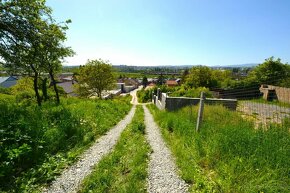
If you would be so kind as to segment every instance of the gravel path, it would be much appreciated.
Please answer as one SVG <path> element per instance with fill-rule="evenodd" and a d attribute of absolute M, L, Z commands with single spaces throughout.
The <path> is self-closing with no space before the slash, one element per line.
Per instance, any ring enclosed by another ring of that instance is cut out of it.
<path fill-rule="evenodd" d="M 146 136 L 153 150 L 153 152 L 150 156 L 149 168 L 148 187 L 148 192 L 168 192 L 172 193 L 176 192 L 188 192 L 188 186 L 176 173 L 176 167 L 175 165 L 169 149 L 166 146 L 159 131 L 159 129 L 154 120 L 151 114 L 145 105 L 144 107 L 145 114 Z"/>
<path fill-rule="evenodd" d="M 95 144 L 88 149 L 81 157 L 78 162 L 67 169 L 51 184 L 51 186 L 43 190 L 43 192 L 48 193 L 56 193 L 77 192 L 79 186 L 82 181 L 87 175 L 91 173 L 93 166 L 99 162 L 103 156 L 109 153 L 112 149 L 116 143 L 121 133 L 125 128 L 131 121 L 135 112 L 136 108 L 134 105 L 133 107 L 127 116 L 105 135 L 98 139 Z"/>

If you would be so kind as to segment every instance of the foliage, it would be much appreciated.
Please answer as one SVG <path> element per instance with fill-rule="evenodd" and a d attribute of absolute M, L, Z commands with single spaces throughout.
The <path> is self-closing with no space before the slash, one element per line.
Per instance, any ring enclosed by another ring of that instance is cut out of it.
<path fill-rule="evenodd" d="M 212 95 L 208 88 L 203 87 L 193 88 L 187 88 L 183 86 L 179 87 L 176 87 L 169 95 L 173 97 L 184 97 L 199 98 L 201 94 L 201 92 L 204 92 L 206 97 L 212 97 Z"/>
<path fill-rule="evenodd" d="M 3 60 L 3 65 L 10 71 L 27 76 L 33 77 L 33 86 L 38 105 L 40 106 L 42 102 L 41 97 L 39 93 L 38 82 L 43 73 L 48 73 L 53 82 L 57 102 L 59 103 L 58 91 L 54 79 L 55 72 L 60 69 L 61 63 L 64 57 L 71 56 L 74 52 L 69 48 L 62 45 L 66 38 L 65 30 L 67 30 L 67 24 L 71 21 L 67 21 L 62 23 L 56 23 L 52 16 L 51 17 L 52 10 L 45 5 L 46 0 L 37 0 L 33 1 L 21 0 L 18 1 L 10 0 L 0 2 L 1 19 L 0 24 L 0 55 Z"/>
<path fill-rule="evenodd" d="M 282 63 L 280 58 L 276 59 L 276 61 L 274 57 L 271 57 L 267 59 L 266 58 L 265 62 L 257 66 L 251 73 L 249 77 L 249 80 L 253 80 L 258 82 L 261 84 L 266 84 L 279 83 L 287 78 L 289 78 L 290 74 L 290 69 L 288 65 Z"/>
<path fill-rule="evenodd" d="M 189 72 L 184 72 L 183 78 L 183 82 L 188 86 L 191 88 L 204 87 L 211 88 L 216 87 L 220 87 L 223 83 L 223 81 L 227 81 L 231 79 L 231 75 L 229 71 L 215 70 L 212 69 L 206 66 L 196 66 L 191 68 Z"/>
<path fill-rule="evenodd" d="M 5 88 L 0 86 L 0 94 L 11 94 L 11 88 Z"/>
<path fill-rule="evenodd" d="M 187 75 L 186 82 L 187 85 L 192 88 L 195 87 L 210 87 L 212 84 L 211 70 L 209 67 L 203 66 L 198 66 L 190 69 L 190 73 Z"/>
<path fill-rule="evenodd" d="M 166 93 L 171 97 L 184 97 L 199 98 L 202 91 L 203 92 L 204 92 L 206 97 L 212 97 L 212 94 L 208 88 L 202 87 L 195 88 L 191 88 L 185 85 L 178 86 L 174 87 L 168 87 L 164 85 L 163 86 L 157 87 L 155 87 L 148 92 L 147 94 L 145 91 L 143 95 L 142 93 L 141 95 L 142 91 L 140 91 L 140 98 L 145 98 L 146 100 L 148 95 L 148 100 L 151 99 L 151 94 L 153 91 L 156 95 L 157 92 L 158 87 L 162 93 Z"/>
<path fill-rule="evenodd" d="M 79 68 L 79 72 L 77 78 L 78 83 L 79 83 L 76 88 L 76 90 L 79 94 L 80 96 L 87 97 L 92 96 L 96 94 L 100 99 L 102 96 L 102 91 L 111 89 L 113 88 L 116 81 L 114 76 L 112 67 L 110 63 L 101 59 L 97 60 L 94 60 L 88 61 L 86 65 Z"/>
<path fill-rule="evenodd" d="M 146 76 L 144 76 L 142 80 L 143 89 L 144 88 L 148 85 L 148 80 Z"/>
<path fill-rule="evenodd" d="M 163 74 L 161 73 L 158 77 L 157 81 L 157 85 L 161 86 L 162 85 L 165 83 L 165 78 Z"/>
<path fill-rule="evenodd" d="M 20 103 L 25 103 L 29 104 L 33 103 L 34 97 L 35 97 L 33 83 L 33 78 L 29 77 L 23 77 L 17 81 L 17 84 L 11 87 L 10 90 L 12 92 L 8 93 L 11 94 L 15 96 L 16 97 L 16 101 Z M 47 99 L 53 98 L 55 95 L 54 96 L 54 91 L 52 87 L 49 87 L 46 94 Z M 66 94 L 62 87 L 57 86 L 59 93 L 60 96 L 66 96 Z M 42 94 L 43 90 L 39 90 L 38 92 L 39 92 L 41 98 L 44 98 L 44 94 Z M 38 86 L 40 89 L 42 83 L 40 81 Z"/>
<path fill-rule="evenodd" d="M 181 83 L 185 83 L 187 77 L 189 73 L 189 69 L 185 69 L 182 74 L 181 79 Z"/>
<path fill-rule="evenodd" d="M 152 97 L 152 91 L 154 90 L 150 89 L 146 90 L 143 88 L 142 89 L 137 91 L 138 102 L 143 103 L 150 102 L 150 101 Z"/>
<path fill-rule="evenodd" d="M 33 78 L 28 77 L 24 77 L 20 79 L 19 79 L 16 84 L 17 85 L 15 85 L 11 87 L 12 93 L 12 94 L 16 95 L 18 93 L 26 91 L 29 92 L 33 92 Z"/>
<path fill-rule="evenodd" d="M 182 178 L 187 182 L 191 184 L 191 192 L 289 192 L 290 188 L 289 170 L 290 166 L 289 158 L 290 154 L 289 149 L 290 143 L 289 122 L 283 127 L 277 125 L 273 125 L 266 131 L 262 129 L 255 130 L 253 123 L 242 119 L 238 113 L 230 111 L 220 106 L 205 106 L 204 119 L 200 132 L 196 134 L 195 130 L 197 111 L 197 107 L 192 108 L 188 107 L 176 112 L 172 112 L 160 111 L 152 105 L 150 109 L 159 125 L 161 126 L 163 135 L 166 141 L 176 158 L 177 164 L 181 171 Z"/>
<path fill-rule="evenodd" d="M 146 141 L 145 136 L 144 114 L 142 106 L 137 106 L 136 113 L 131 124 L 127 126 L 125 130 L 122 134 L 113 152 L 101 160 L 99 164 L 95 168 L 91 175 L 86 178 L 83 183 L 80 192 L 146 192 L 148 157 L 150 149 L 149 145 Z"/>
<path fill-rule="evenodd" d="M 82 100 L 74 98 L 63 99 L 61 104 L 57 105 L 47 102 L 40 108 L 34 104 L 33 105 L 21 104 L 15 102 L 15 97 L 7 95 L 0 95 L 0 142 L 1 146 L 0 159 L 0 192 L 5 191 L 23 192 L 27 191 L 31 192 L 37 185 L 51 181 L 59 171 L 62 168 L 72 161 L 89 145 L 97 138 L 102 135 L 111 127 L 119 121 L 130 110 L 129 97 L 104 101 Z"/>

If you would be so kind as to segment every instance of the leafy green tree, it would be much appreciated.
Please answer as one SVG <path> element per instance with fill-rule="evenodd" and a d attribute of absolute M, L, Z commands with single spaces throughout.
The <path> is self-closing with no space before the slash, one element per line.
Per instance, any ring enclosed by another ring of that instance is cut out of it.
<path fill-rule="evenodd" d="M 159 86 L 164 84 L 165 80 L 165 78 L 162 73 L 158 76 L 157 82 L 157 86 L 158 84 Z"/>
<path fill-rule="evenodd" d="M 57 103 L 59 100 L 56 84 L 55 86 L 54 74 L 61 65 L 61 59 L 72 54 L 70 48 L 63 47 L 62 43 L 65 39 L 65 35 L 64 31 L 67 29 L 66 22 L 65 25 L 57 24 L 56 23 L 51 16 L 52 10 L 45 5 L 45 0 L 8 0 L 0 2 L 0 11 L 1 15 L 0 26 L 0 55 L 4 62 L 2 62 L 9 70 L 25 76 L 29 76 L 33 78 L 34 89 L 38 105 L 41 106 L 42 99 L 38 90 L 39 80 L 44 73 L 48 72 L 53 82 L 57 97 Z"/>
<path fill-rule="evenodd" d="M 144 76 L 142 80 L 142 84 L 144 88 L 148 85 L 148 80 L 146 76 Z"/>
<path fill-rule="evenodd" d="M 228 86 L 231 81 L 232 77 L 232 75 L 231 71 L 227 70 L 212 70 L 212 73 L 211 80 L 212 78 L 211 87 L 220 87 L 224 88 Z"/>
<path fill-rule="evenodd" d="M 42 64 L 42 68 L 43 67 L 45 72 L 48 72 L 49 75 L 56 95 L 56 102 L 60 104 L 59 93 L 56 83 L 55 77 L 55 73 L 61 71 L 62 66 L 61 63 L 64 59 L 66 57 L 74 55 L 74 54 L 73 50 L 69 47 L 65 47 L 62 43 L 66 40 L 66 35 L 64 31 L 68 29 L 67 24 L 71 22 L 68 20 L 62 25 L 56 24 L 54 23 L 46 25 L 44 29 L 43 30 L 43 34 L 41 37 L 41 45 L 42 43 L 41 50 L 40 48 L 42 54 L 40 55 Z"/>
<path fill-rule="evenodd" d="M 76 86 L 76 90 L 79 95 L 84 97 L 88 97 L 93 96 L 96 94 L 101 100 L 102 96 L 103 95 L 101 95 L 104 90 L 109 90 L 113 88 L 114 88 L 116 82 L 115 78 L 113 74 L 113 69 L 110 63 L 101 59 L 97 60 L 89 60 L 84 67 L 80 67 L 79 72 L 77 78 L 79 84 Z"/>
<path fill-rule="evenodd" d="M 4 62 L 4 66 L 8 68 L 9 70 L 20 73 L 24 75 L 33 77 L 33 82 L 35 94 L 37 99 L 38 105 L 41 105 L 41 97 L 38 91 L 38 80 L 40 76 L 40 70 L 38 57 L 40 53 L 39 50 L 39 46 L 41 46 L 39 39 L 40 34 L 39 29 L 45 21 L 46 17 L 48 20 L 50 17 L 51 10 L 45 5 L 45 1 L 41 0 L 34 0 L 36 1 L 28 0 L 8 0 L 6 1 L 1 1 L 0 6 L 1 19 L 0 22 L 0 54 Z"/>
<path fill-rule="evenodd" d="M 250 74 L 248 81 L 255 81 L 261 84 L 268 84 L 275 83 L 279 84 L 280 83 L 284 80 L 288 78 L 289 78 L 290 74 L 289 65 L 285 64 L 282 63 L 280 58 L 276 59 L 276 61 L 274 57 L 271 57 L 267 59 L 266 58 L 265 62 L 257 66 Z"/>
<path fill-rule="evenodd" d="M 196 67 L 191 68 L 188 75 L 187 74 L 186 83 L 185 81 L 186 85 L 187 85 L 192 88 L 203 87 L 211 87 L 212 83 L 212 71 L 209 67 L 203 66 L 194 66 Z"/>
<path fill-rule="evenodd" d="M 185 69 L 182 74 L 181 81 L 183 83 L 187 82 L 186 81 L 186 79 L 189 73 L 189 70 L 187 69 Z"/>

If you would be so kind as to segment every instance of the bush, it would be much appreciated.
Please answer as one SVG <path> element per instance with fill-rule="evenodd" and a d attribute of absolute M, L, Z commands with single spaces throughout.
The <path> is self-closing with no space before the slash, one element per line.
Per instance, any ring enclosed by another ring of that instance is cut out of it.
<path fill-rule="evenodd" d="M 150 101 L 152 97 L 152 89 L 146 90 L 144 88 L 141 90 L 137 91 L 138 102 L 143 103 L 150 102 Z"/>
<path fill-rule="evenodd" d="M 9 94 L 7 95 L 11 94 L 11 88 L 5 88 L 0 86 L 0 93 L 3 94 Z"/>
<path fill-rule="evenodd" d="M 201 92 L 204 92 L 206 97 L 212 97 L 212 93 L 210 92 L 208 88 L 203 87 L 193 88 L 188 88 L 181 86 L 183 87 L 176 87 L 175 92 L 174 90 L 171 94 L 170 92 L 170 96 L 180 97 L 184 97 L 199 98 L 201 94 Z"/>

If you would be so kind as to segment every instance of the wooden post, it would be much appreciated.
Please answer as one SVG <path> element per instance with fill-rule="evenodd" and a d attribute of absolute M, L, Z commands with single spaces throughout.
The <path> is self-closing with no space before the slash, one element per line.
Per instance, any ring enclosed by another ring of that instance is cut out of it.
<path fill-rule="evenodd" d="M 204 103 L 205 97 L 204 92 L 201 92 L 200 101 L 199 109 L 198 114 L 197 122 L 196 127 L 196 131 L 199 132 L 201 123 L 202 123 L 203 113 L 204 107 Z"/>

